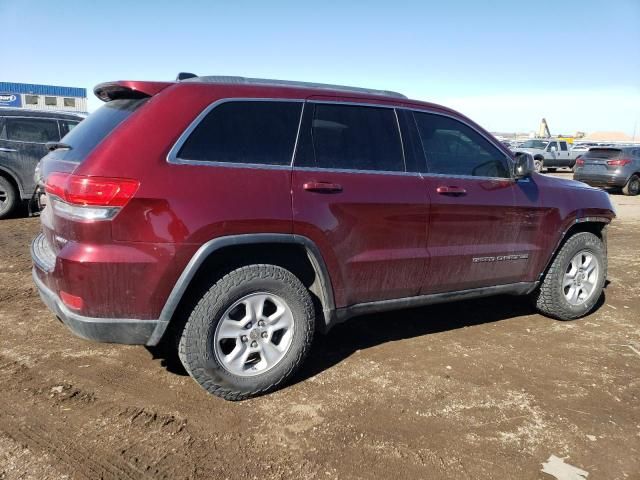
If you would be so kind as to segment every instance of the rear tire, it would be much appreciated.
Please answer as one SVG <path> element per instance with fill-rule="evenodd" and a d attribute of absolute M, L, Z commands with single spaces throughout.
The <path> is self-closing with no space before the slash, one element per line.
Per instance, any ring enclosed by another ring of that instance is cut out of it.
<path fill-rule="evenodd" d="M 570 237 L 561 248 L 546 274 L 538 291 L 533 294 L 536 307 L 541 313 L 550 317 L 562 320 L 568 320 L 582 317 L 591 311 L 600 298 L 607 274 L 607 260 L 602 241 L 596 235 L 586 232 L 581 232 Z"/>
<path fill-rule="evenodd" d="M 215 283 L 203 296 L 192 312 L 184 328 L 179 344 L 179 356 L 185 368 L 195 381 L 210 393 L 228 400 L 241 400 L 275 390 L 289 380 L 302 364 L 310 348 L 313 339 L 315 319 L 314 305 L 310 293 L 297 277 L 287 270 L 274 265 L 254 264 L 234 270 Z"/>
<path fill-rule="evenodd" d="M 6 218 L 13 213 L 19 202 L 18 193 L 12 183 L 4 177 L 0 176 L 0 219 Z"/>
<path fill-rule="evenodd" d="M 629 196 L 637 196 L 640 192 L 640 178 L 636 173 L 630 177 L 630 179 L 622 189 L 623 194 Z"/>

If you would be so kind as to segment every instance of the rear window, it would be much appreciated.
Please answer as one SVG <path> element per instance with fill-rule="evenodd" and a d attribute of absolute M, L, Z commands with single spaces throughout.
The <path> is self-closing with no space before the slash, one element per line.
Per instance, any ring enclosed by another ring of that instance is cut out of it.
<path fill-rule="evenodd" d="M 618 156 L 623 152 L 619 149 L 603 148 L 591 148 L 582 158 L 598 158 L 609 159 L 614 158 Z"/>
<path fill-rule="evenodd" d="M 106 103 L 80 123 L 70 129 L 69 133 L 63 137 L 62 142 L 71 146 L 71 149 L 58 149 L 50 154 L 53 158 L 81 163 L 95 147 L 114 130 L 117 126 L 148 100 L 144 99 L 118 99 Z"/>

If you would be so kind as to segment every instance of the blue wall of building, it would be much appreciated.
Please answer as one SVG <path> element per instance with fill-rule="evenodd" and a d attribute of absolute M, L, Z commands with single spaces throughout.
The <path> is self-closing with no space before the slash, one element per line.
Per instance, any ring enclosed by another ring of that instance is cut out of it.
<path fill-rule="evenodd" d="M 47 85 L 30 84 L 7 82 L 0 82 L 0 93 L 28 94 L 43 95 L 66 97 L 74 97 L 87 98 L 87 91 L 85 88 L 67 87 Z"/>

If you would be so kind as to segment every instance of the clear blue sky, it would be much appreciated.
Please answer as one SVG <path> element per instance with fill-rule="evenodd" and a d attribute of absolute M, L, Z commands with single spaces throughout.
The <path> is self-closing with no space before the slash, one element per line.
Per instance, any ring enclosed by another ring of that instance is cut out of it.
<path fill-rule="evenodd" d="M 488 1 L 343 2 L 263 1 L 70 1 L 0 0 L 0 43 L 3 47 L 0 80 L 86 87 L 114 79 L 173 79 L 178 71 L 313 81 L 398 90 L 414 98 L 444 103 L 458 109 L 493 131 L 536 130 L 541 117 L 546 117 L 553 133 L 572 133 L 577 130 L 619 130 L 640 136 L 640 0 Z M 100 103 L 91 98 L 90 110 Z"/>

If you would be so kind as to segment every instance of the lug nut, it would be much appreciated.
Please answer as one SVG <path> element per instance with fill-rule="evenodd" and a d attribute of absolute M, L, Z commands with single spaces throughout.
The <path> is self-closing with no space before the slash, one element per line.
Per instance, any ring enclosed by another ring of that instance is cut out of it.
<path fill-rule="evenodd" d="M 259 321 L 258 324 L 258 326 L 263 327 L 264 325 L 264 321 Z"/>
<path fill-rule="evenodd" d="M 254 341 L 251 343 L 251 347 L 255 348 L 258 345 L 256 341 Z"/>
<path fill-rule="evenodd" d="M 268 333 L 266 332 L 262 332 L 261 336 L 266 339 L 268 337 Z"/>
<path fill-rule="evenodd" d="M 247 336 L 243 335 L 242 337 L 241 335 L 241 341 L 245 343 L 246 343 L 248 339 L 247 340 Z"/>

